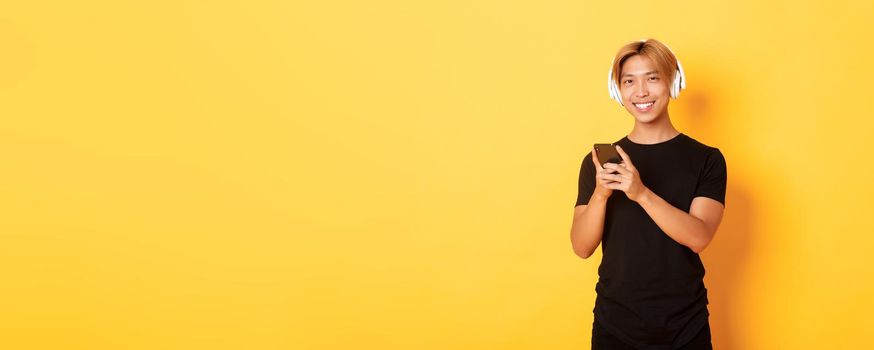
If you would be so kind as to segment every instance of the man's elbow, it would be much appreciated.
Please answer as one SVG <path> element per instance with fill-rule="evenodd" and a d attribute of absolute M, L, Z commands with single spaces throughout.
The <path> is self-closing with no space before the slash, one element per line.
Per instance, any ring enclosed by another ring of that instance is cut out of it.
<path fill-rule="evenodd" d="M 575 247 L 574 248 L 573 250 L 576 255 L 583 259 L 586 259 L 590 257 L 593 253 L 593 251 L 588 251 L 583 249 L 579 249 Z"/>
<path fill-rule="evenodd" d="M 690 246 L 690 249 L 697 254 L 700 254 L 705 248 L 709 246 L 709 245 L 712 240 L 712 235 L 705 239 L 707 240 L 701 242 L 697 242 L 699 243 Z"/>
<path fill-rule="evenodd" d="M 703 229 L 705 232 L 702 240 L 691 245 L 688 247 L 695 253 L 699 254 L 710 244 L 712 240 L 715 235 L 717 227 L 709 227 L 705 222 L 701 221 L 702 223 Z"/>

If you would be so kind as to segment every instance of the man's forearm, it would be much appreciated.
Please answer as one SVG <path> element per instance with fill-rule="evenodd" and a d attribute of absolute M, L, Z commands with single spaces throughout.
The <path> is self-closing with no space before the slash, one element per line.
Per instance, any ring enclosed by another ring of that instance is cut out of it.
<path fill-rule="evenodd" d="M 585 259 L 591 256 L 601 242 L 605 218 L 607 198 L 592 196 L 584 210 L 575 216 L 571 230 L 571 239 L 574 250 L 577 255 Z"/>
<path fill-rule="evenodd" d="M 693 216 L 686 212 L 675 207 L 647 188 L 638 201 L 642 207 L 654 221 L 666 234 L 679 243 L 690 248 L 697 253 L 703 250 L 710 240 L 708 229 L 703 221 Z"/>

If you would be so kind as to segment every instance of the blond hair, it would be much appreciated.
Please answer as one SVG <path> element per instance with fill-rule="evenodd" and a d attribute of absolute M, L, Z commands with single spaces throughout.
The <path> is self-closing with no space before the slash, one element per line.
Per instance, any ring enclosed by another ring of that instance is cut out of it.
<path fill-rule="evenodd" d="M 647 39 L 629 43 L 621 47 L 614 58 L 612 68 L 612 78 L 617 87 L 620 86 L 621 72 L 621 68 L 623 64 L 627 59 L 636 55 L 641 55 L 650 59 L 656 67 L 656 70 L 665 77 L 669 79 L 667 82 L 670 88 L 678 68 L 677 58 L 667 46 L 655 39 Z"/>

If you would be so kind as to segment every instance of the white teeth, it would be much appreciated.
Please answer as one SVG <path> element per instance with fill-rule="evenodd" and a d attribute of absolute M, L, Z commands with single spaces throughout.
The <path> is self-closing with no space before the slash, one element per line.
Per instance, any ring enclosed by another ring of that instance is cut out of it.
<path fill-rule="evenodd" d="M 654 103 L 652 102 L 644 104 L 635 104 L 635 106 L 640 107 L 638 108 L 644 109 L 649 107 Z"/>

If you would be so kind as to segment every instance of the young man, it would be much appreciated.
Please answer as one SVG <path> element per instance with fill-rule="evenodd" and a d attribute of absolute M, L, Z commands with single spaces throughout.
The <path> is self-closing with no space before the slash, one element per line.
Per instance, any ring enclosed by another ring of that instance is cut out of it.
<path fill-rule="evenodd" d="M 719 149 L 706 145 L 675 129 L 668 114 L 669 99 L 678 97 L 685 80 L 681 66 L 669 48 L 657 40 L 651 39 L 629 43 L 621 48 L 614 59 L 609 81 L 611 94 L 634 117 L 635 123 L 630 133 L 614 143 L 622 159 L 621 164 L 607 163 L 602 167 L 593 149 L 585 157 L 581 166 L 578 197 L 575 205 L 571 236 L 573 251 L 584 259 L 590 257 L 600 242 L 603 253 L 596 290 L 592 339 L 592 349 L 712 349 L 707 294 L 703 279 L 705 272 L 699 253 L 709 245 L 722 219 L 727 179 L 725 159 Z"/>

